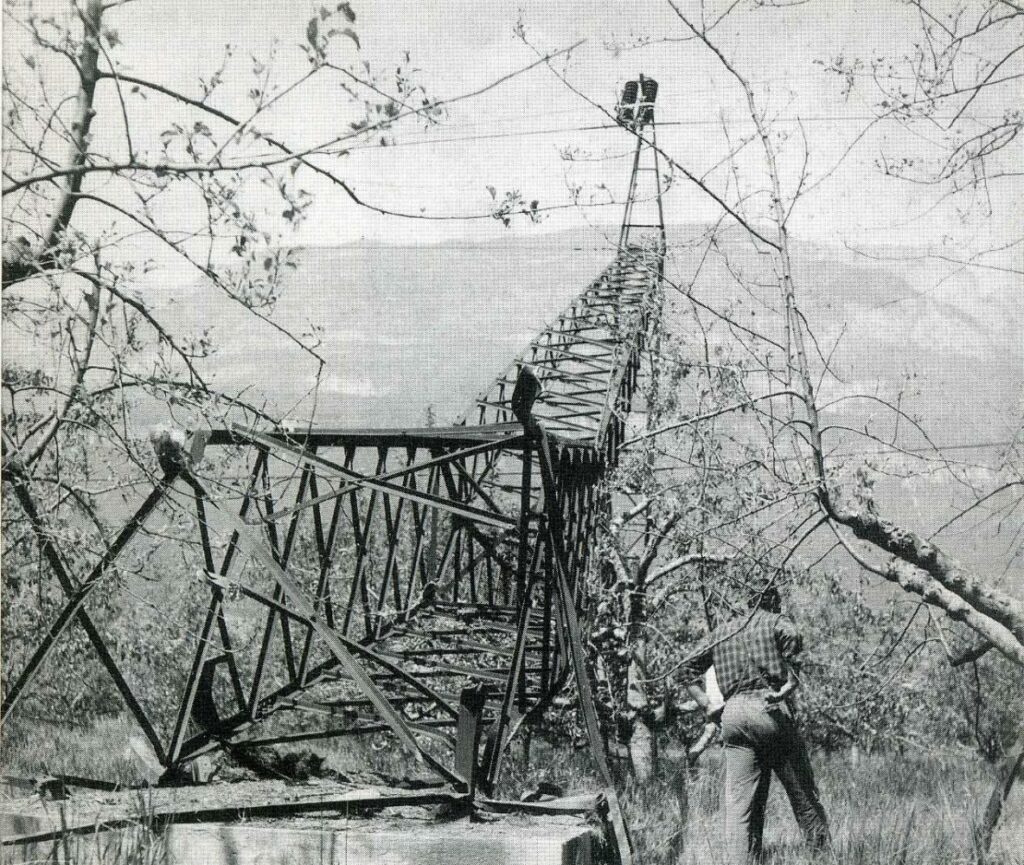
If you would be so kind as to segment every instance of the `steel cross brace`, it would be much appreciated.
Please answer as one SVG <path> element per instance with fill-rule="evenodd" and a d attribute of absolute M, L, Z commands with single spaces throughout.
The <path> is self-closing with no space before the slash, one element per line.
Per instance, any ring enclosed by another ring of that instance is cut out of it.
<path fill-rule="evenodd" d="M 27 506 L 26 513 L 51 565 L 56 563 L 58 578 L 68 598 L 68 602 L 52 623 L 31 657 L 5 695 L 0 716 L 0 723 L 5 722 L 18 702 L 26 686 L 36 677 L 41 666 L 62 636 L 75 620 L 81 622 L 92 640 L 102 641 L 84 610 L 84 606 L 90 595 L 122 551 L 136 535 L 148 516 L 161 500 L 178 472 L 177 466 L 167 466 L 163 476 L 145 500 L 117 535 L 83 581 L 76 587 L 72 585 L 48 533 L 44 528 L 26 486 L 26 477 L 11 454 L 6 470 L 15 481 L 16 494 L 22 504 Z M 107 650 L 100 649 L 100 656 L 118 687 L 149 737 L 152 732 L 152 727 Z"/>

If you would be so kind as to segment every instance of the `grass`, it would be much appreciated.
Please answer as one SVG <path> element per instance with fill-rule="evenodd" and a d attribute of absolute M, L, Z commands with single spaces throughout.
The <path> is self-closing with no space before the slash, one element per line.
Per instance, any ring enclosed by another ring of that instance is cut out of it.
<path fill-rule="evenodd" d="M 28 862 L 51 865 L 86 865 L 90 863 L 101 863 L 105 865 L 168 865 L 163 836 L 147 824 L 144 815 L 140 817 L 139 825 L 116 832 L 105 832 L 86 835 L 76 834 L 67 834 L 56 842 L 38 846 L 30 855 Z M 4 847 L 0 857 L 1 864 L 22 865 L 26 860 L 8 852 Z"/>
<path fill-rule="evenodd" d="M 991 790 L 993 770 L 969 752 L 862 756 L 854 762 L 845 754 L 816 754 L 812 759 L 835 842 L 836 858 L 812 855 L 802 847 L 799 833 L 780 784 L 773 784 L 766 821 L 765 844 L 767 865 L 822 865 L 836 861 L 845 865 L 966 865 L 977 861 L 973 832 Z M 720 793 L 722 781 L 721 754 L 712 748 L 693 769 L 671 756 L 664 758 L 662 778 L 643 786 L 624 779 L 619 794 L 632 832 L 639 865 L 716 865 L 722 863 Z M 127 741 L 136 734 L 127 720 L 108 720 L 87 728 L 51 728 L 47 725 L 9 726 L 3 731 L 2 772 L 14 775 L 37 775 L 49 771 L 139 783 L 147 773 Z M 586 752 L 555 749 L 535 739 L 529 765 L 510 754 L 496 795 L 512 799 L 543 782 L 556 784 L 569 794 L 597 787 Z M 320 749 L 331 768 L 344 772 L 374 771 L 397 777 L 422 775 L 388 739 L 372 737 L 364 741 L 339 740 Z M 992 851 L 989 865 L 1024 865 L 1024 781 L 1020 781 L 1008 800 Z M 160 837 L 142 830 L 101 851 L 98 861 L 130 865 L 147 865 L 161 861 Z M 63 861 L 89 860 L 101 838 L 74 839 Z"/>
<path fill-rule="evenodd" d="M 73 726 L 56 724 L 34 719 L 13 719 L 3 726 L 0 742 L 0 773 L 19 777 L 37 778 L 49 774 L 67 774 L 133 785 L 156 779 L 158 765 L 152 755 L 149 771 L 143 761 L 149 745 L 131 717 L 122 716 L 102 719 L 93 723 Z"/>
<path fill-rule="evenodd" d="M 954 759 L 923 756 L 874 755 L 853 765 L 842 755 L 818 755 L 814 762 L 822 799 L 829 817 L 837 861 L 848 865 L 972 863 L 978 858 L 973 832 L 992 786 L 991 774 L 979 759 L 967 755 Z M 705 865 L 720 862 L 721 814 L 718 804 L 718 792 L 721 788 L 721 759 L 712 759 L 690 781 L 689 818 L 682 856 L 666 859 L 653 850 L 647 862 L 667 861 Z M 803 865 L 833 861 L 831 856 L 814 856 L 802 847 L 801 837 L 780 784 L 774 783 L 766 819 L 765 844 L 768 862 L 780 865 Z M 1024 862 L 1024 797 L 1018 789 L 1008 806 L 992 857 L 992 864 L 1017 865 Z M 656 831 L 646 836 L 657 845 L 660 834 Z"/>
<path fill-rule="evenodd" d="M 835 855 L 815 855 L 805 849 L 781 785 L 773 783 L 766 819 L 765 865 L 820 865 L 837 862 L 847 865 L 958 865 L 978 862 L 973 833 L 993 785 L 992 770 L 976 756 L 966 753 L 942 755 L 872 755 L 851 763 L 846 754 L 816 754 L 812 759 L 834 840 Z M 693 770 L 677 759 L 664 758 L 662 779 L 643 785 L 626 781 L 620 793 L 640 865 L 723 865 L 721 796 L 723 768 L 720 751 L 711 750 Z M 583 755 L 559 756 L 537 753 L 534 762 L 545 767 L 527 777 L 521 765 L 514 765 L 509 782 L 546 781 L 560 785 L 568 792 L 594 787 L 588 760 Z M 1024 865 L 1024 781 L 1019 781 L 1008 801 L 990 854 L 989 865 Z"/>

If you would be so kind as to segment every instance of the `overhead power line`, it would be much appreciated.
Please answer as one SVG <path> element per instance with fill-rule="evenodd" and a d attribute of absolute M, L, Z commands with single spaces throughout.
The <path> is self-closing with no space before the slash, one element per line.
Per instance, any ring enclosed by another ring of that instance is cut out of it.
<path fill-rule="evenodd" d="M 386 143 L 367 143 L 338 148 L 334 152 L 348 152 L 370 149 L 384 149 L 521 137 L 529 137 L 576 132 L 586 132 L 617 129 L 621 128 L 617 123 L 554 127 L 531 130 L 512 130 L 501 132 L 411 140 L 407 139 Z M 771 122 L 786 123 L 869 122 L 879 119 L 876 115 L 813 115 L 776 118 Z M 717 127 L 722 125 L 722 120 L 685 119 L 679 120 L 658 121 L 659 128 L 670 127 Z M 725 126 L 746 125 L 744 120 L 725 120 Z M 979 117 L 975 119 L 996 120 L 1002 116 Z M 934 120 L 950 120 L 954 118 L 935 117 Z M 428 135 L 426 130 L 419 134 Z"/>

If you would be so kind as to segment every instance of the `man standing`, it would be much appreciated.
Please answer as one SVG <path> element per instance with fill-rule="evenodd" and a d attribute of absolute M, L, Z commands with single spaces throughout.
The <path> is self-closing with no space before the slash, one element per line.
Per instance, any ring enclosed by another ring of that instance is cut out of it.
<path fill-rule="evenodd" d="M 790 662 L 800 651 L 803 643 L 792 620 L 782 614 L 778 590 L 770 585 L 752 597 L 750 613 L 717 626 L 700 648 L 688 657 L 679 671 L 684 682 L 691 683 L 713 665 L 725 703 L 721 720 L 726 765 L 725 824 L 727 861 L 739 865 L 761 856 L 764 815 L 772 772 L 782 781 L 805 841 L 817 850 L 831 846 L 826 817 L 817 792 L 806 748 L 790 709 L 783 697 L 795 686 Z"/>

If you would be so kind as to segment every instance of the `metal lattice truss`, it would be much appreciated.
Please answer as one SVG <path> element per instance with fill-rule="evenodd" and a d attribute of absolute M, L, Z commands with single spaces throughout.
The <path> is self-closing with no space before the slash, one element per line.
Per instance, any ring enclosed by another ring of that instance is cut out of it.
<path fill-rule="evenodd" d="M 505 746 L 524 720 L 540 713 L 572 681 L 598 767 L 607 774 L 584 662 L 579 620 L 585 606 L 585 579 L 608 498 L 602 482 L 615 461 L 638 382 L 641 357 L 660 315 L 664 227 L 652 239 L 621 246 L 612 264 L 516 358 L 454 426 L 416 429 L 222 429 L 193 435 L 192 453 L 166 442 L 157 450 L 164 476 L 87 574 L 72 575 L 31 495 L 31 479 L 9 458 L 3 474 L 34 529 L 44 556 L 68 599 L 3 699 L 4 721 L 72 626 L 81 627 L 163 765 L 174 770 L 208 751 L 389 731 L 441 778 L 461 789 L 492 788 Z M 162 733 L 134 694 L 85 603 L 157 506 L 168 497 L 191 501 L 207 596 L 178 698 L 174 724 Z M 247 479 L 231 488 L 216 482 L 211 455 L 243 457 L 250 453 Z M 638 134 L 630 196 L 643 158 L 657 162 L 656 151 Z"/>

